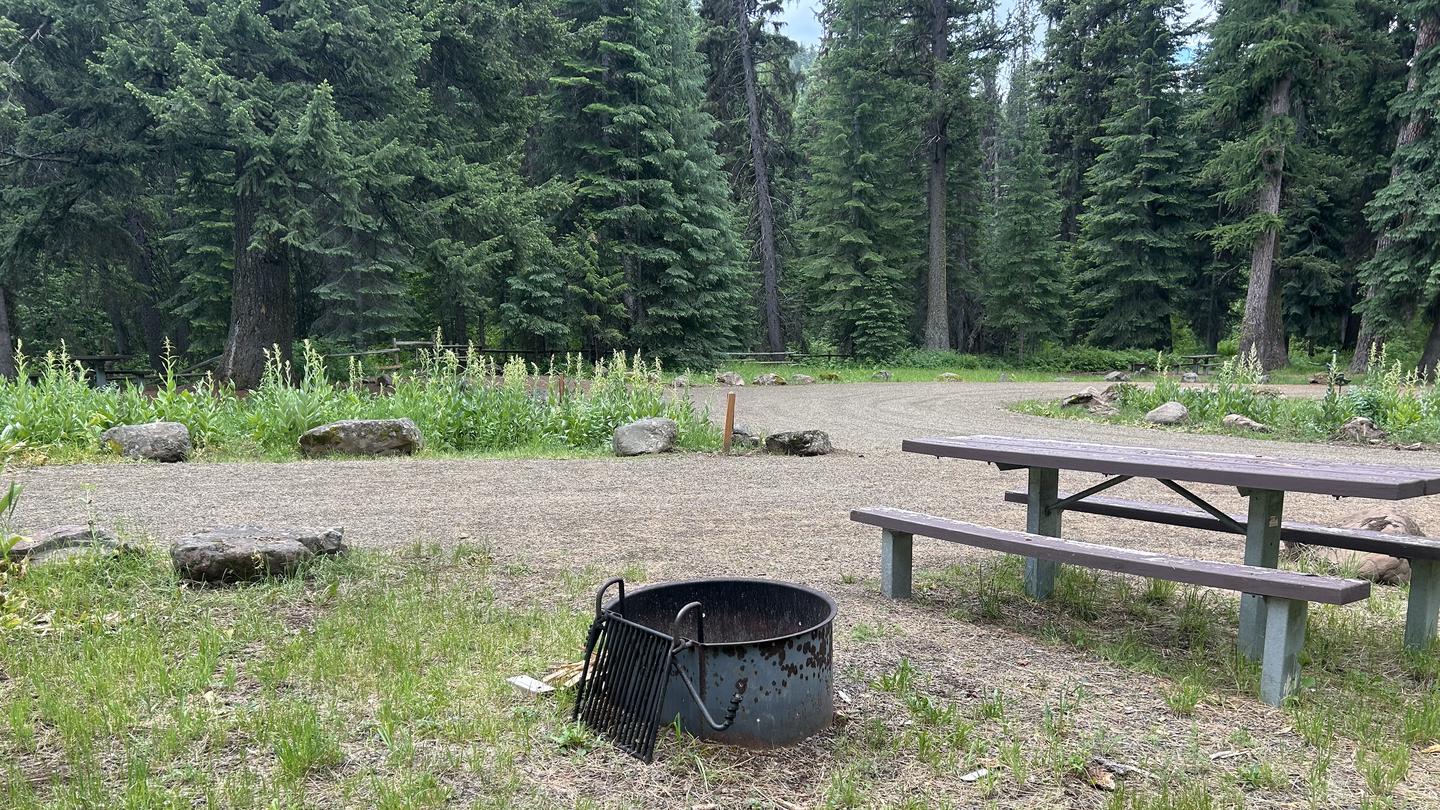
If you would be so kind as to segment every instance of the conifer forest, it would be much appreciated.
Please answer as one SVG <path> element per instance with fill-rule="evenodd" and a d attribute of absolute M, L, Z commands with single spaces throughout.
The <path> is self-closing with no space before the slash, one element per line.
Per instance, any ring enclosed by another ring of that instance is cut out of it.
<path fill-rule="evenodd" d="M 775 0 L 6 0 L 0 3 L 0 374 L 15 375 L 15 353 L 57 348 L 149 358 L 215 359 L 220 378 L 254 387 L 274 346 L 288 354 L 301 338 L 348 351 L 439 335 L 446 343 L 558 352 L 640 351 L 672 368 L 703 368 L 724 352 L 824 351 L 879 362 L 927 350 L 1020 357 L 1055 346 L 1252 353 L 1266 370 L 1285 366 L 1296 353 L 1340 353 L 1359 372 L 1378 345 L 1433 374 L 1440 345 L 1440 0 L 1221 0 L 1217 7 L 1155 0 L 814 0 L 824 32 L 816 43 L 793 40 Z"/>

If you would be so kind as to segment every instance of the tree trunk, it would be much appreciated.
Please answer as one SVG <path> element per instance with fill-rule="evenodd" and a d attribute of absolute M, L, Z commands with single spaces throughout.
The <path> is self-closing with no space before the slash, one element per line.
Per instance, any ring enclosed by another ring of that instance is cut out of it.
<path fill-rule="evenodd" d="M 1254 350 L 1263 369 L 1270 370 L 1284 367 L 1288 361 L 1288 350 L 1284 330 L 1281 296 L 1275 265 L 1279 232 L 1277 227 L 1268 227 L 1256 238 L 1252 254 L 1251 270 L 1240 340 L 1240 349 L 1243 355 Z M 1278 216 L 1281 202 L 1285 153 L 1285 145 L 1281 143 L 1274 146 L 1260 158 L 1266 178 L 1259 194 L 1258 211 L 1269 216 Z M 1266 122 L 1290 114 L 1292 77 L 1287 75 L 1278 79 L 1273 87 L 1264 117 Z M 1287 13 L 1294 13 L 1294 0 L 1286 3 Z"/>
<path fill-rule="evenodd" d="M 1407 92 L 1414 93 L 1418 88 L 1421 79 L 1418 66 L 1423 54 L 1440 43 L 1440 16 L 1431 16 L 1418 21 L 1417 35 L 1407 83 Z M 1377 332 L 1373 318 L 1363 312 L 1356 345 L 1349 368 L 1350 374 L 1366 373 L 1372 348 L 1377 351 L 1383 344 L 1383 340 Z M 1414 115 L 1401 126 L 1397 134 L 1395 154 L 1418 140 L 1424 133 L 1425 118 Z M 1376 255 L 1389 248 L 1394 241 L 1388 228 L 1378 236 L 1375 251 Z M 1373 284 L 1366 292 L 1367 301 L 1376 294 Z M 1395 181 L 1398 171 L 1398 165 L 1392 168 L 1391 182 Z M 1433 372 L 1433 362 L 1430 367 Z"/>
<path fill-rule="evenodd" d="M 220 363 L 219 377 L 243 389 L 256 387 L 263 377 L 266 351 L 276 347 L 285 361 L 290 360 L 293 340 L 293 298 L 285 249 L 271 236 L 262 237 L 260 244 L 254 244 L 254 228 L 259 210 L 259 201 L 252 190 L 243 186 L 236 199 L 233 240 L 234 260 L 230 330 Z"/>
<path fill-rule="evenodd" d="M 946 235 L 947 171 L 947 112 L 943 94 L 942 67 L 948 59 L 949 10 L 947 0 L 931 0 L 931 48 L 930 115 L 927 127 L 928 142 L 928 211 L 929 217 L 927 311 L 924 341 L 925 349 L 946 350 L 951 348 L 948 319 Z"/>
<path fill-rule="evenodd" d="M 1422 353 L 1418 368 L 1424 380 L 1428 382 L 1435 382 L 1437 374 L 1437 365 L 1440 365 L 1440 307 L 1432 307 L 1432 323 Z"/>
<path fill-rule="evenodd" d="M 138 308 L 141 334 L 152 369 L 159 370 L 163 368 L 165 332 L 165 318 L 158 305 L 158 300 L 163 297 L 157 288 L 158 284 L 155 250 L 149 239 L 145 224 L 137 213 L 133 211 L 126 217 L 126 228 L 134 244 L 134 250 L 130 262 L 131 276 L 140 292 Z M 177 345 L 174 349 L 177 354 L 180 350 Z"/>
<path fill-rule="evenodd" d="M 10 314 L 11 308 L 11 291 L 5 286 L 0 284 L 0 377 L 11 380 L 16 379 L 15 348 Z"/>
<path fill-rule="evenodd" d="M 759 248 L 762 276 L 762 310 L 765 327 L 767 351 L 784 352 L 784 339 L 781 325 L 779 288 L 780 270 L 775 234 L 773 203 L 768 176 L 767 157 L 768 140 L 762 124 L 750 31 L 750 19 L 747 7 L 749 0 L 733 0 L 734 22 L 737 27 L 747 111 L 749 136 L 759 233 Z"/>

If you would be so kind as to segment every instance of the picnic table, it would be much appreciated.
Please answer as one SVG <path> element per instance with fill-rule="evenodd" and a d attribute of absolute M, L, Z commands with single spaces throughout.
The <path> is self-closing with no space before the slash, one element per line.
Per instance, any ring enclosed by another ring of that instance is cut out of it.
<path fill-rule="evenodd" d="M 113 365 L 127 359 L 127 356 L 111 355 L 96 355 L 92 356 L 72 356 L 71 359 L 81 364 L 84 369 L 91 374 L 91 383 L 93 388 L 103 388 L 108 382 L 108 376 L 119 372 Z"/>
<path fill-rule="evenodd" d="M 1181 366 L 1197 373 L 1213 371 L 1220 359 L 1218 354 L 1189 354 L 1180 356 Z"/>
<path fill-rule="evenodd" d="M 909 594 L 909 539 L 914 533 L 1025 555 L 1025 589 L 1035 599 L 1050 597 L 1061 561 L 1240 591 L 1239 649 L 1248 658 L 1267 662 L 1261 695 L 1273 703 L 1295 688 L 1295 656 L 1303 639 L 1306 601 L 1344 604 L 1368 595 L 1368 583 L 1278 571 L 1280 542 L 1284 540 L 1385 553 L 1410 560 L 1412 577 L 1405 632 L 1405 646 L 1424 649 L 1435 638 L 1440 604 L 1440 541 L 1357 530 L 1342 530 L 1283 520 L 1286 492 L 1397 500 L 1440 494 L 1440 471 L 1187 450 L 1111 445 L 1060 440 L 976 435 L 906 439 L 903 451 L 996 464 L 1001 470 L 1028 470 L 1028 489 L 1004 494 L 1006 500 L 1027 505 L 1027 533 L 1010 533 L 887 507 L 852 512 L 853 519 L 886 529 L 882 551 L 882 586 Z M 1077 511 L 1244 535 L 1244 565 L 1203 561 L 1059 539 L 1063 512 Z M 1187 501 L 1194 509 L 1095 497 L 1133 478 L 1154 479 Z M 1186 483 L 1234 486 L 1249 500 L 1245 516 L 1225 513 L 1188 488 Z M 1059 490 L 1060 470 L 1102 474 L 1109 477 L 1076 493 Z M 897 532 L 905 537 L 902 546 L 891 543 Z M 1267 625 L 1274 643 L 1267 649 Z M 1277 618 L 1277 610 L 1292 611 Z"/>

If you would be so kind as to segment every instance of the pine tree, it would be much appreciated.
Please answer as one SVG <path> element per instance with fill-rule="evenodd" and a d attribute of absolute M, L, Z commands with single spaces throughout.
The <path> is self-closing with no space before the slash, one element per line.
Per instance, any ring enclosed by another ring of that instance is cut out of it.
<path fill-rule="evenodd" d="M 987 272 L 990 276 L 985 304 L 985 326 L 1007 347 L 1020 356 L 1066 334 L 1067 286 L 1062 265 L 1058 226 L 1062 210 L 1043 151 L 1045 132 L 1031 101 L 1027 66 L 1022 62 L 1012 65 L 1012 81 L 1007 102 L 1008 137 L 1015 155 L 1012 166 L 1002 167 L 1002 186 L 992 222 Z"/>
<path fill-rule="evenodd" d="M 1095 140 L 1103 151 L 1086 176 L 1086 185 L 1093 190 L 1079 219 L 1081 231 L 1075 250 L 1075 280 L 1079 330 L 1094 344 L 1116 348 L 1168 348 L 1171 341 L 1171 317 L 1186 267 L 1186 215 L 1178 129 L 1175 21 L 1182 10 L 1181 4 L 1172 0 L 1141 0 L 1126 21 L 1124 49 L 1137 55 L 1107 95 L 1111 113 L 1103 125 L 1104 135 Z"/>
<path fill-rule="evenodd" d="M 578 282 L 593 294 L 590 311 L 598 317 L 590 338 L 621 331 L 635 345 L 674 363 L 700 365 L 715 351 L 735 344 L 743 302 L 748 296 L 739 267 L 733 215 L 719 159 L 710 136 L 715 121 L 702 108 L 702 65 L 695 44 L 696 19 L 686 0 L 572 0 L 567 9 L 576 26 L 577 52 L 556 77 L 551 124 L 552 158 L 576 187 L 569 213 L 570 228 L 593 239 L 595 263 Z M 600 296 L 608 293 L 623 284 L 624 322 L 616 322 Z"/>
<path fill-rule="evenodd" d="M 1345 0 L 1232 0 L 1222 5 L 1213 32 L 1213 46 L 1208 56 L 1215 68 L 1208 89 L 1213 123 L 1234 134 L 1207 169 L 1223 182 L 1225 203 L 1246 213 L 1244 219 L 1216 229 L 1217 243 L 1223 248 L 1251 245 L 1250 275 L 1241 332 L 1241 351 L 1255 352 L 1262 366 L 1272 370 L 1288 362 L 1288 344 L 1283 320 L 1282 283 L 1278 276 L 1277 253 L 1286 218 L 1284 185 L 1297 166 L 1305 166 L 1306 144 L 1297 140 L 1297 110 L 1316 99 L 1316 85 L 1339 56 L 1335 43 L 1352 25 L 1353 7 Z"/>
<path fill-rule="evenodd" d="M 1406 4 L 1406 15 L 1416 23 L 1417 36 L 1407 89 L 1393 104 L 1394 113 L 1403 124 L 1395 150 L 1390 181 L 1366 209 L 1373 227 L 1382 234 L 1373 257 L 1364 268 L 1363 277 L 1371 291 L 1363 313 L 1379 338 L 1399 330 L 1413 313 L 1422 313 L 1431 324 L 1420 362 L 1420 371 L 1433 380 L 1440 360 L 1440 261 L 1440 135 L 1436 110 L 1440 108 L 1440 4 L 1433 0 L 1422 0 Z"/>
<path fill-rule="evenodd" d="M 840 351 L 869 359 L 888 359 L 907 346 L 916 258 L 923 255 L 913 205 L 917 182 L 910 125 L 920 108 L 913 86 L 885 70 L 897 33 L 898 20 L 883 0 L 835 0 L 825 5 L 824 18 L 830 35 L 817 68 L 810 153 L 811 173 L 804 195 L 805 265 L 811 278 L 818 307 Z"/>

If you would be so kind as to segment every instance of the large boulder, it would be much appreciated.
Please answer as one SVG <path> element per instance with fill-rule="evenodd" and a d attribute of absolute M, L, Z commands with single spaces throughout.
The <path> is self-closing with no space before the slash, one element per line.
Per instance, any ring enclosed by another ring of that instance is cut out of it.
<path fill-rule="evenodd" d="M 1181 376 L 1181 382 L 1186 383 L 1196 383 L 1200 382 L 1200 377 L 1198 373 L 1193 371 L 1186 371 Z"/>
<path fill-rule="evenodd" d="M 786 380 L 781 375 L 774 373 L 764 373 L 756 376 L 751 383 L 757 386 L 782 386 L 786 384 Z"/>
<path fill-rule="evenodd" d="M 1116 370 L 1108 373 L 1105 375 L 1104 380 L 1111 383 L 1124 382 L 1130 380 L 1129 375 L 1124 372 Z"/>
<path fill-rule="evenodd" d="M 958 374 L 951 372 L 944 372 L 937 376 L 937 381 L 944 382 L 960 382 L 962 378 Z"/>
<path fill-rule="evenodd" d="M 100 440 L 102 445 L 129 458 L 165 462 L 179 462 L 187 460 L 192 448 L 190 434 L 185 424 L 174 422 L 154 422 L 141 424 L 115 426 L 102 433 Z"/>
<path fill-rule="evenodd" d="M 719 384 L 729 386 L 736 386 L 743 387 L 745 384 L 744 378 L 736 372 L 732 371 L 724 371 L 716 374 L 715 381 Z"/>
<path fill-rule="evenodd" d="M 1269 427 L 1241 414 L 1237 414 L 1231 413 L 1222 418 L 1222 422 L 1225 426 L 1233 429 L 1264 433 L 1270 431 Z"/>
<path fill-rule="evenodd" d="M 16 563 L 23 561 L 33 566 L 60 561 L 90 554 L 116 554 L 129 548 L 122 544 L 114 532 L 105 527 L 85 525 L 62 525 L 37 533 L 14 544 L 3 556 L 6 560 Z"/>
<path fill-rule="evenodd" d="M 802 456 L 815 456 L 833 453 L 833 446 L 827 433 L 819 430 L 802 430 L 769 434 L 765 440 L 765 447 L 768 452 L 780 454 Z"/>
<path fill-rule="evenodd" d="M 1354 576 L 1382 584 L 1399 584 L 1410 581 L 1411 571 L 1408 561 L 1381 554 L 1291 543 L 1285 543 L 1285 549 L 1288 557 L 1346 576 Z M 1374 509 L 1354 513 L 1336 524 L 1336 528 L 1366 530 L 1398 535 L 1425 536 L 1415 520 L 1407 514 L 1382 507 Z"/>
<path fill-rule="evenodd" d="M 1357 416 L 1350 419 L 1339 428 L 1336 435 L 1337 439 L 1353 441 L 1363 443 L 1377 443 L 1385 439 L 1386 433 L 1376 425 L 1369 417 Z"/>
<path fill-rule="evenodd" d="M 1119 412 L 1115 404 L 1118 400 L 1120 395 L 1118 386 L 1112 385 L 1102 391 L 1089 387 L 1060 399 L 1061 408 L 1082 407 L 1094 415 L 1108 416 L 1114 415 Z"/>
<path fill-rule="evenodd" d="M 1143 419 L 1150 423 L 1160 425 L 1177 425 L 1185 422 L 1189 416 L 1189 412 L 1185 405 L 1177 401 L 1172 400 L 1164 403 L 1148 412 Z"/>
<path fill-rule="evenodd" d="M 299 451 L 306 457 L 321 457 L 331 455 L 358 456 L 385 456 L 410 455 L 424 448 L 423 436 L 414 422 L 406 417 L 401 419 L 343 420 L 316 427 L 302 434 L 299 439 Z"/>
<path fill-rule="evenodd" d="M 618 456 L 634 456 L 667 452 L 674 449 L 678 435 L 678 425 L 674 420 L 660 417 L 648 417 L 615 428 L 612 443 L 614 454 Z"/>
<path fill-rule="evenodd" d="M 790 378 L 790 384 L 797 385 L 808 385 L 816 382 L 815 378 L 809 375 L 803 374 L 793 374 Z"/>
<path fill-rule="evenodd" d="M 690 387 L 691 384 L 688 377 L 684 375 L 679 375 L 671 380 L 670 387 L 677 389 L 682 389 Z"/>
<path fill-rule="evenodd" d="M 872 374 L 871 379 L 877 381 L 888 382 L 893 379 L 893 373 L 887 370 L 877 370 Z"/>
<path fill-rule="evenodd" d="M 202 582 L 236 582 L 251 581 L 268 576 L 289 576 L 302 564 L 318 556 L 338 555 L 347 551 L 342 528 L 285 527 L 273 528 L 253 527 L 219 527 L 174 541 L 170 549 L 172 564 L 181 578 Z"/>

